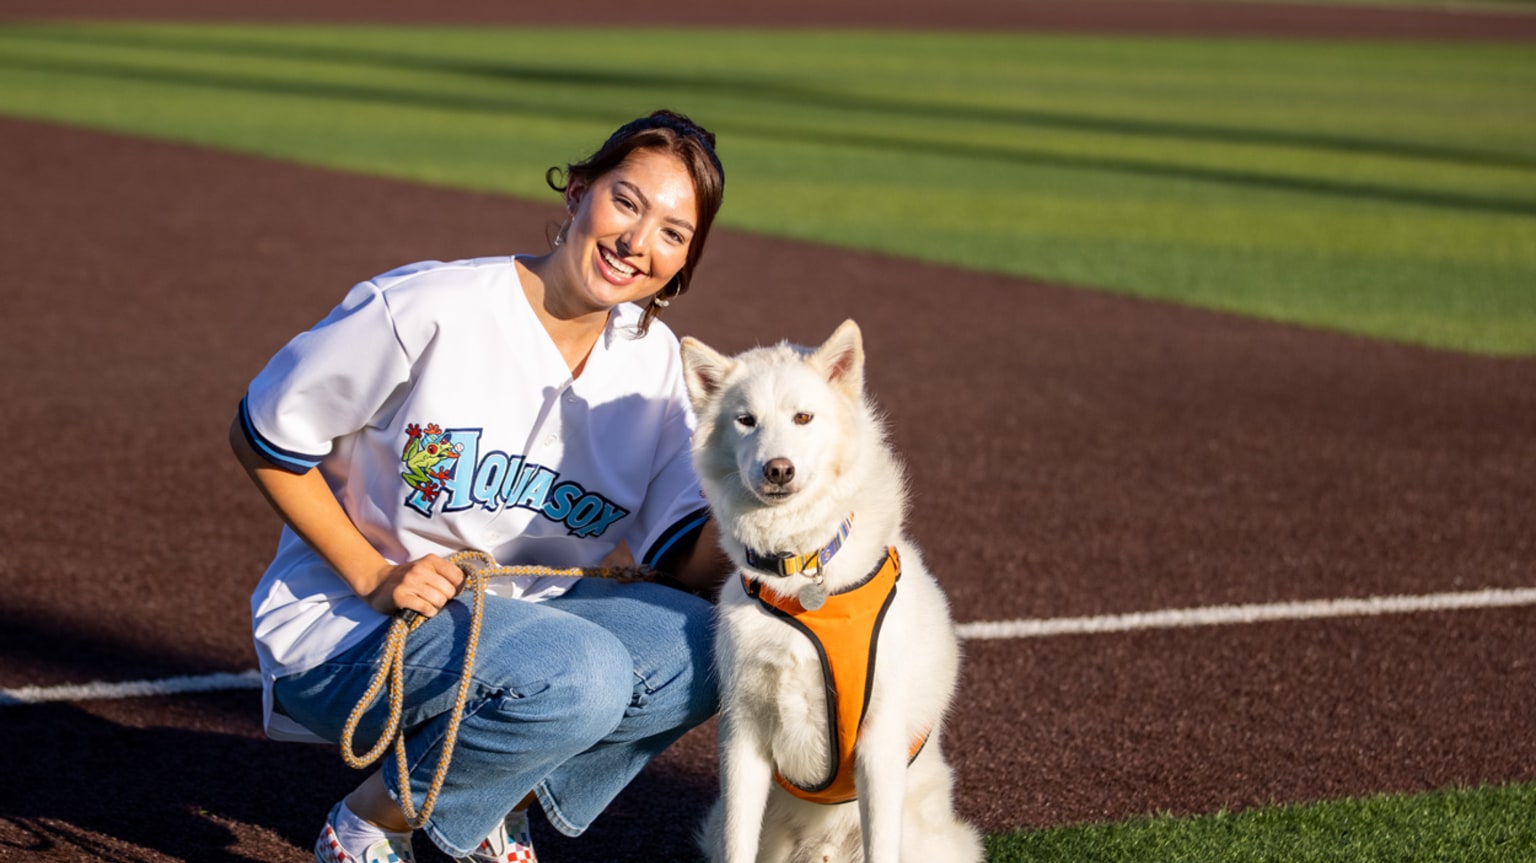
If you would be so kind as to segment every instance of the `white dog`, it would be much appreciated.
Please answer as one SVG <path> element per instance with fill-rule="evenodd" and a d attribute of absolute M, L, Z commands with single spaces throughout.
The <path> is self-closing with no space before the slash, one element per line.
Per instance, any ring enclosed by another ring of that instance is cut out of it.
<path fill-rule="evenodd" d="M 979 834 L 953 813 L 951 771 L 939 748 L 942 719 L 955 691 L 960 651 L 945 598 L 902 529 L 905 506 L 904 477 L 863 388 L 864 355 L 859 327 L 849 320 L 815 351 L 782 344 L 727 358 L 690 337 L 681 341 L 685 378 L 698 421 L 692 454 L 726 550 L 741 571 L 726 583 L 720 598 L 716 664 L 723 691 L 720 724 L 722 795 L 704 827 L 700 841 L 711 860 L 729 863 L 980 862 L 983 854 Z"/>

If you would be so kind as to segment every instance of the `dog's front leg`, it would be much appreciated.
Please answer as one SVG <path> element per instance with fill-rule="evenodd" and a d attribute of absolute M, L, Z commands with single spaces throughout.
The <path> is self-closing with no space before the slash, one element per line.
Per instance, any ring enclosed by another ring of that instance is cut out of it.
<path fill-rule="evenodd" d="M 865 863 L 896 863 L 900 855 L 903 805 L 906 789 L 908 750 L 905 725 L 898 710 L 872 710 L 864 722 L 858 738 L 856 758 L 856 777 L 863 837 Z"/>
<path fill-rule="evenodd" d="M 751 719 L 735 720 L 727 713 L 720 717 L 721 782 L 725 813 L 724 846 L 726 863 L 754 863 L 757 856 L 772 777 L 771 757 L 766 742 L 755 733 L 757 726 Z"/>

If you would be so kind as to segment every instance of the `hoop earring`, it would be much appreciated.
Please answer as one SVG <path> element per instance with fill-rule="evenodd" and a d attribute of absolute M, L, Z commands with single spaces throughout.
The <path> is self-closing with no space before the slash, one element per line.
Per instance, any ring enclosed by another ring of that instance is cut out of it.
<path fill-rule="evenodd" d="M 666 308 L 670 305 L 671 300 L 666 294 L 677 286 L 675 279 L 666 285 L 662 289 L 651 301 L 651 305 L 653 305 L 658 312 Z M 672 293 L 673 298 L 682 291 L 678 290 Z"/>
<path fill-rule="evenodd" d="M 562 245 L 571 224 L 572 219 L 568 216 L 557 233 L 553 241 L 553 246 L 558 247 Z"/>

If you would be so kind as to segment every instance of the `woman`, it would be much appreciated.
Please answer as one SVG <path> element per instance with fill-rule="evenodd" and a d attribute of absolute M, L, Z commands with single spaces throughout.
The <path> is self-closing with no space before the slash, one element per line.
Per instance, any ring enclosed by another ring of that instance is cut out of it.
<path fill-rule="evenodd" d="M 446 557 L 462 549 L 484 550 L 503 564 L 588 567 L 634 554 L 687 589 L 589 578 L 498 577 L 487 599 L 474 679 L 446 781 L 424 831 L 445 854 L 472 860 L 530 859 L 524 810 L 535 798 L 557 830 L 577 836 L 646 763 L 716 709 L 709 654 L 709 594 L 725 571 L 689 461 L 690 427 L 675 337 L 654 319 L 688 287 L 724 190 L 712 134 L 677 113 L 661 111 L 623 126 L 590 158 L 546 177 L 564 195 L 568 216 L 548 254 L 413 264 L 361 283 L 321 322 L 286 345 L 252 382 L 231 429 L 231 446 L 285 524 L 277 554 L 253 596 L 253 629 L 265 683 L 266 726 L 273 738 L 335 740 L 373 673 L 393 613 L 408 609 L 428 618 L 407 640 L 404 719 L 411 789 L 397 788 L 394 755 L 331 811 L 315 848 L 318 862 L 411 859 L 409 826 L 397 801 L 407 792 L 420 802 L 431 780 L 458 686 L 469 608 L 452 600 L 465 584 L 462 571 Z M 377 707 L 365 717 L 356 739 L 372 741 L 385 719 Z"/>

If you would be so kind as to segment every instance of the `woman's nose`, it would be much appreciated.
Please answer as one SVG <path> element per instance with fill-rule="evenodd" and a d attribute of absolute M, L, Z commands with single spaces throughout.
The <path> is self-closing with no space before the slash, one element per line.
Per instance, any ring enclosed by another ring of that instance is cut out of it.
<path fill-rule="evenodd" d="M 627 255 L 643 253 L 648 246 L 651 233 L 650 228 L 644 224 L 638 224 L 625 231 L 619 238 L 619 251 L 621 255 Z"/>

